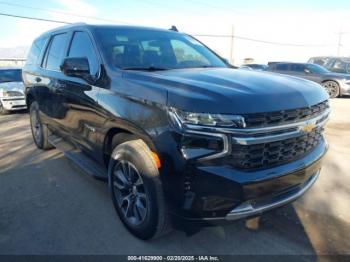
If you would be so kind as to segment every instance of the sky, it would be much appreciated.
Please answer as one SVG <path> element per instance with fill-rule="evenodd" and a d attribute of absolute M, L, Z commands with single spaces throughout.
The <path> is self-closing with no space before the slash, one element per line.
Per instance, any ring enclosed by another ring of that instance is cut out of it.
<path fill-rule="evenodd" d="M 232 33 L 236 36 L 233 40 L 229 37 L 217 37 L 197 36 L 197 38 L 235 64 L 242 64 L 245 58 L 253 58 L 256 63 L 265 63 L 269 61 L 294 61 L 305 62 L 310 56 L 330 55 L 350 56 L 350 0 L 317 1 L 299 0 L 290 1 L 276 0 L 246 0 L 242 1 L 228 0 L 129 0 L 125 1 L 117 0 L 45 0 L 29 0 L 25 1 L 13 0 L 0 0 L 0 13 L 3 13 L 72 22 L 84 22 L 96 24 L 109 23 L 140 25 L 168 28 L 175 24 L 180 31 L 196 35 L 231 35 Z M 33 39 L 45 31 L 63 25 L 61 24 L 0 16 L 0 47 L 29 46 Z M 260 41 L 250 41 L 245 38 L 255 39 Z M 342 31 L 340 42 L 338 35 Z"/>

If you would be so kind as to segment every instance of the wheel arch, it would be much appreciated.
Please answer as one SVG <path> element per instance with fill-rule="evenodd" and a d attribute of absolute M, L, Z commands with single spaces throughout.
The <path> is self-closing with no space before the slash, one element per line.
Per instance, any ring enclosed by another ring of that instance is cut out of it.
<path fill-rule="evenodd" d="M 148 146 L 150 150 L 157 153 L 157 150 L 155 145 L 153 141 L 149 135 L 144 131 L 140 128 L 134 127 L 121 127 L 116 125 L 112 125 L 107 128 L 101 141 L 103 146 L 102 150 L 103 154 L 103 158 L 105 166 L 108 167 L 110 156 L 111 155 L 113 150 L 116 145 L 113 144 L 114 137 L 119 134 L 124 134 L 128 135 L 134 139 L 141 139 Z"/>
<path fill-rule="evenodd" d="M 31 103 L 36 100 L 35 99 L 35 98 L 33 94 L 29 93 L 26 95 L 26 103 L 28 108 L 30 108 Z"/>

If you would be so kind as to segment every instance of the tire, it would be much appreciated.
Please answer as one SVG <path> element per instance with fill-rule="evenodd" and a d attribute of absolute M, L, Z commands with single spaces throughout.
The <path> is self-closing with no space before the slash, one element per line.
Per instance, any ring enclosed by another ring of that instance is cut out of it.
<path fill-rule="evenodd" d="M 161 182 L 159 176 L 159 172 L 152 158 L 150 149 L 141 139 L 124 142 L 114 149 L 109 163 L 108 174 L 112 200 L 115 208 L 121 220 L 126 227 L 132 234 L 141 239 L 145 240 L 162 236 L 170 230 L 170 225 Z"/>
<path fill-rule="evenodd" d="M 0 100 L 0 115 L 5 115 L 9 114 L 9 110 L 8 112 L 3 106 Z"/>
<path fill-rule="evenodd" d="M 322 85 L 326 90 L 328 93 L 330 98 L 335 98 L 339 96 L 340 94 L 340 88 L 337 82 L 333 81 L 329 80 L 331 81 L 326 81 L 322 83 Z"/>
<path fill-rule="evenodd" d="M 39 107 L 38 103 L 35 101 L 31 103 L 30 108 L 30 122 L 32 134 L 34 142 L 37 147 L 37 148 L 45 150 L 51 149 L 54 147 L 49 143 L 48 138 L 50 134 L 50 131 L 45 124 L 42 124 L 40 117 L 39 111 Z"/>

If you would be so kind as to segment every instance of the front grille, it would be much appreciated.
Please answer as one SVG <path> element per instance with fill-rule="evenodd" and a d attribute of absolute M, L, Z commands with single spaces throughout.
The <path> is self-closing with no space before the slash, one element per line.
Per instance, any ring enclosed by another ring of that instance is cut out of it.
<path fill-rule="evenodd" d="M 251 128 L 256 128 L 269 126 L 276 125 L 280 125 L 302 121 L 312 118 L 322 114 L 326 110 L 329 108 L 328 100 L 310 107 L 288 110 L 264 113 L 252 114 L 243 115 L 244 119 L 245 119 L 246 127 Z"/>
<path fill-rule="evenodd" d="M 24 98 L 22 97 L 18 98 L 12 97 L 14 98 L 4 98 L 1 100 L 6 101 L 13 101 L 24 100 Z"/>
<path fill-rule="evenodd" d="M 301 136 L 280 141 L 251 145 L 232 145 L 232 153 L 230 159 L 231 164 L 235 167 L 239 169 L 251 170 L 253 169 L 266 168 L 294 161 L 304 156 L 310 152 L 318 145 L 322 138 L 322 128 L 317 128 L 309 133 L 301 135 Z"/>

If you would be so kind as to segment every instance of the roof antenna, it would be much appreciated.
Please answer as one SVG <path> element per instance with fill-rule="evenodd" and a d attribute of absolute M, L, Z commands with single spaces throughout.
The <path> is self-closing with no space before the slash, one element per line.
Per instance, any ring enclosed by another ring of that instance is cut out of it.
<path fill-rule="evenodd" d="M 178 32 L 178 30 L 176 26 L 172 25 L 170 29 L 168 29 L 174 31 Z"/>

